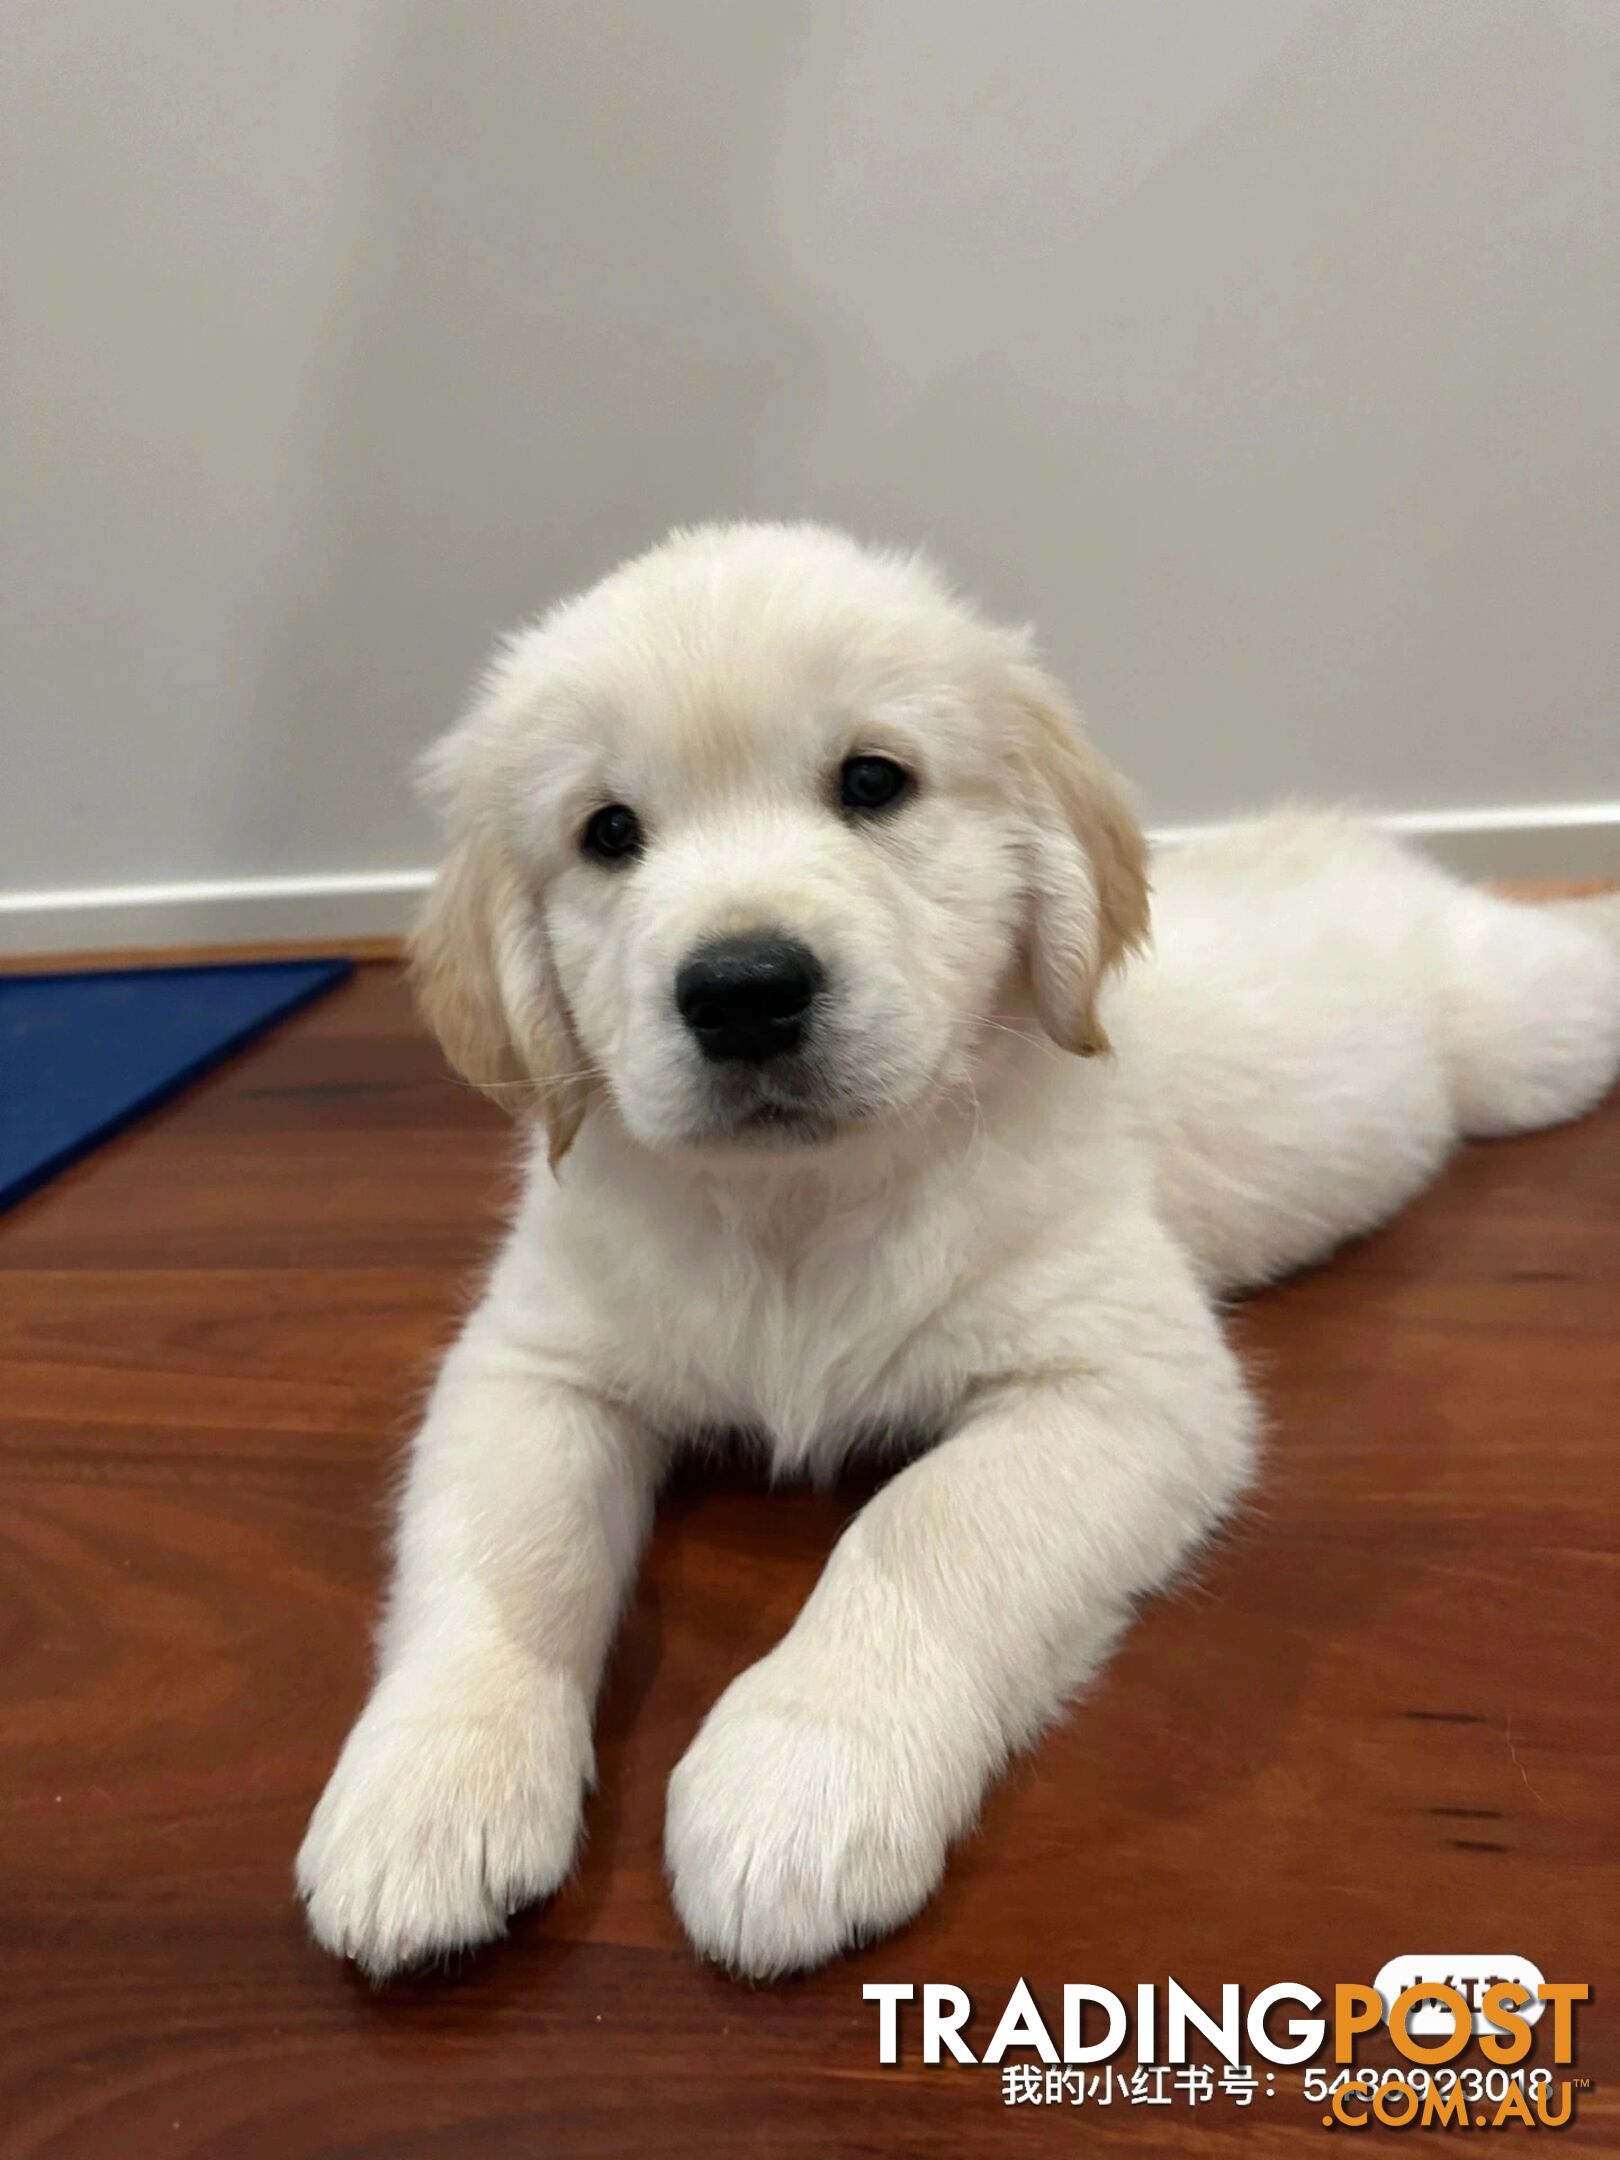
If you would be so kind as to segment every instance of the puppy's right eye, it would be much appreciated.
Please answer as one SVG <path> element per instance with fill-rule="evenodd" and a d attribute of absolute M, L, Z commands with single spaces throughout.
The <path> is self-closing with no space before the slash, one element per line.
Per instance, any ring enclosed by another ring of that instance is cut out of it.
<path fill-rule="evenodd" d="M 640 854 L 643 844 L 642 828 L 634 812 L 624 804 L 614 803 L 597 810 L 587 822 L 581 835 L 581 848 L 586 855 L 605 864 L 615 864 Z"/>
<path fill-rule="evenodd" d="M 839 800 L 844 809 L 858 815 L 872 815 L 894 807 L 912 786 L 912 777 L 903 766 L 884 756 L 865 754 L 847 758 L 839 770 Z"/>

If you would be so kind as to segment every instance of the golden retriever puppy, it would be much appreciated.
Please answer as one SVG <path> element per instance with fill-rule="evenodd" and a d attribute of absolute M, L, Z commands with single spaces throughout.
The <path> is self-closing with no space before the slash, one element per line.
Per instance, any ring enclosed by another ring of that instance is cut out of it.
<path fill-rule="evenodd" d="M 750 1430 L 780 1472 L 826 1475 L 852 1447 L 920 1433 L 928 1442 L 852 1522 L 788 1637 L 722 1695 L 671 1781 L 665 1850 L 675 1905 L 698 1951 L 752 1976 L 809 1966 L 916 1913 L 998 1772 L 1097 1671 L 1139 1600 L 1174 1573 L 1255 1474 L 1256 1407 L 1222 1334 L 1218 1302 L 1363 1232 L 1420 1190 L 1462 1135 L 1510 1133 L 1574 1115 L 1599 1099 L 1620 1063 L 1620 927 L 1614 904 L 1524 908 L 1459 885 L 1370 828 L 1298 814 L 1249 825 L 1157 863 L 1152 950 L 1146 853 L 1129 801 L 1019 634 L 986 624 L 924 565 L 808 526 L 741 526 L 683 532 L 509 640 L 429 768 L 451 843 L 414 946 L 422 1001 L 454 1064 L 533 1128 L 526 1193 L 482 1299 L 445 1363 L 412 1456 L 376 1684 L 309 1827 L 297 1873 L 316 1938 L 375 1975 L 499 1934 L 513 1910 L 554 1890 L 574 1864 L 592 1772 L 592 1703 L 671 1447 L 695 1432 Z"/>

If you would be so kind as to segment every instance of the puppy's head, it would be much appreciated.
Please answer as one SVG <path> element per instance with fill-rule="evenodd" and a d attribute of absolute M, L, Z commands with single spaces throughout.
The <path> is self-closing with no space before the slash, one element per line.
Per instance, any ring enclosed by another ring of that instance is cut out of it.
<path fill-rule="evenodd" d="M 428 756 L 427 779 L 448 813 L 452 846 L 413 943 L 422 1005 L 458 1070 L 511 1107 L 539 1114 L 558 1163 L 597 1091 L 606 1089 L 629 1131 L 652 1148 L 800 1147 L 922 1108 L 971 1073 L 995 1016 L 1031 1010 L 1056 1042 L 1083 1054 L 1105 1047 L 1095 1008 L 1101 978 L 1146 931 L 1143 842 L 1127 802 L 1056 688 L 1032 663 L 1024 636 L 985 625 L 914 560 L 872 553 L 815 527 L 731 526 L 680 534 L 507 641 L 465 719 Z"/>

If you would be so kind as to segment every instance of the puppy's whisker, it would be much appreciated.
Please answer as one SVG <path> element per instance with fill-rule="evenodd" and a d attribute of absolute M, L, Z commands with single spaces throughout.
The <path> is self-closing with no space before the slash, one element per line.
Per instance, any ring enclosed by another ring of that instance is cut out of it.
<path fill-rule="evenodd" d="M 1033 1030 L 1018 1027 L 984 1016 L 978 1023 L 985 1030 L 1006 1035 L 1043 1055 L 1062 1060 L 1070 1059 L 1073 1053 L 1052 1042 L 1042 1034 Z"/>
<path fill-rule="evenodd" d="M 483 1080 L 452 1076 L 451 1084 L 469 1091 L 496 1094 L 510 1092 L 533 1095 L 542 1083 L 531 1080 Z M 557 1086 L 588 1079 L 604 1080 L 607 1076 L 602 1067 L 588 1066 L 573 1071 L 545 1076 L 544 1086 Z"/>

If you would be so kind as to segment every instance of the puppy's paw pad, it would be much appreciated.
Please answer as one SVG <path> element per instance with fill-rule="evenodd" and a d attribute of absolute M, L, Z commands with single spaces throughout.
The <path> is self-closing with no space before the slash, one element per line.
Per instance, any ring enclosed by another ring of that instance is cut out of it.
<path fill-rule="evenodd" d="M 333 1954 L 353 1960 L 374 1979 L 501 1935 L 511 1914 L 554 1891 L 567 1875 L 578 1844 L 583 1794 L 589 1766 L 573 1733 L 535 1720 L 452 1716 L 375 1717 L 368 1711 L 354 1730 L 310 1824 L 297 1861 L 297 1883 L 314 1937 Z"/>
<path fill-rule="evenodd" d="M 766 1978 L 809 1967 L 903 1925 L 927 1900 L 942 1874 L 950 1827 L 942 1800 L 890 1749 L 846 1725 L 787 1709 L 730 1709 L 723 1699 L 670 1781 L 665 1857 L 677 1911 L 698 1952 L 744 1975 Z"/>

